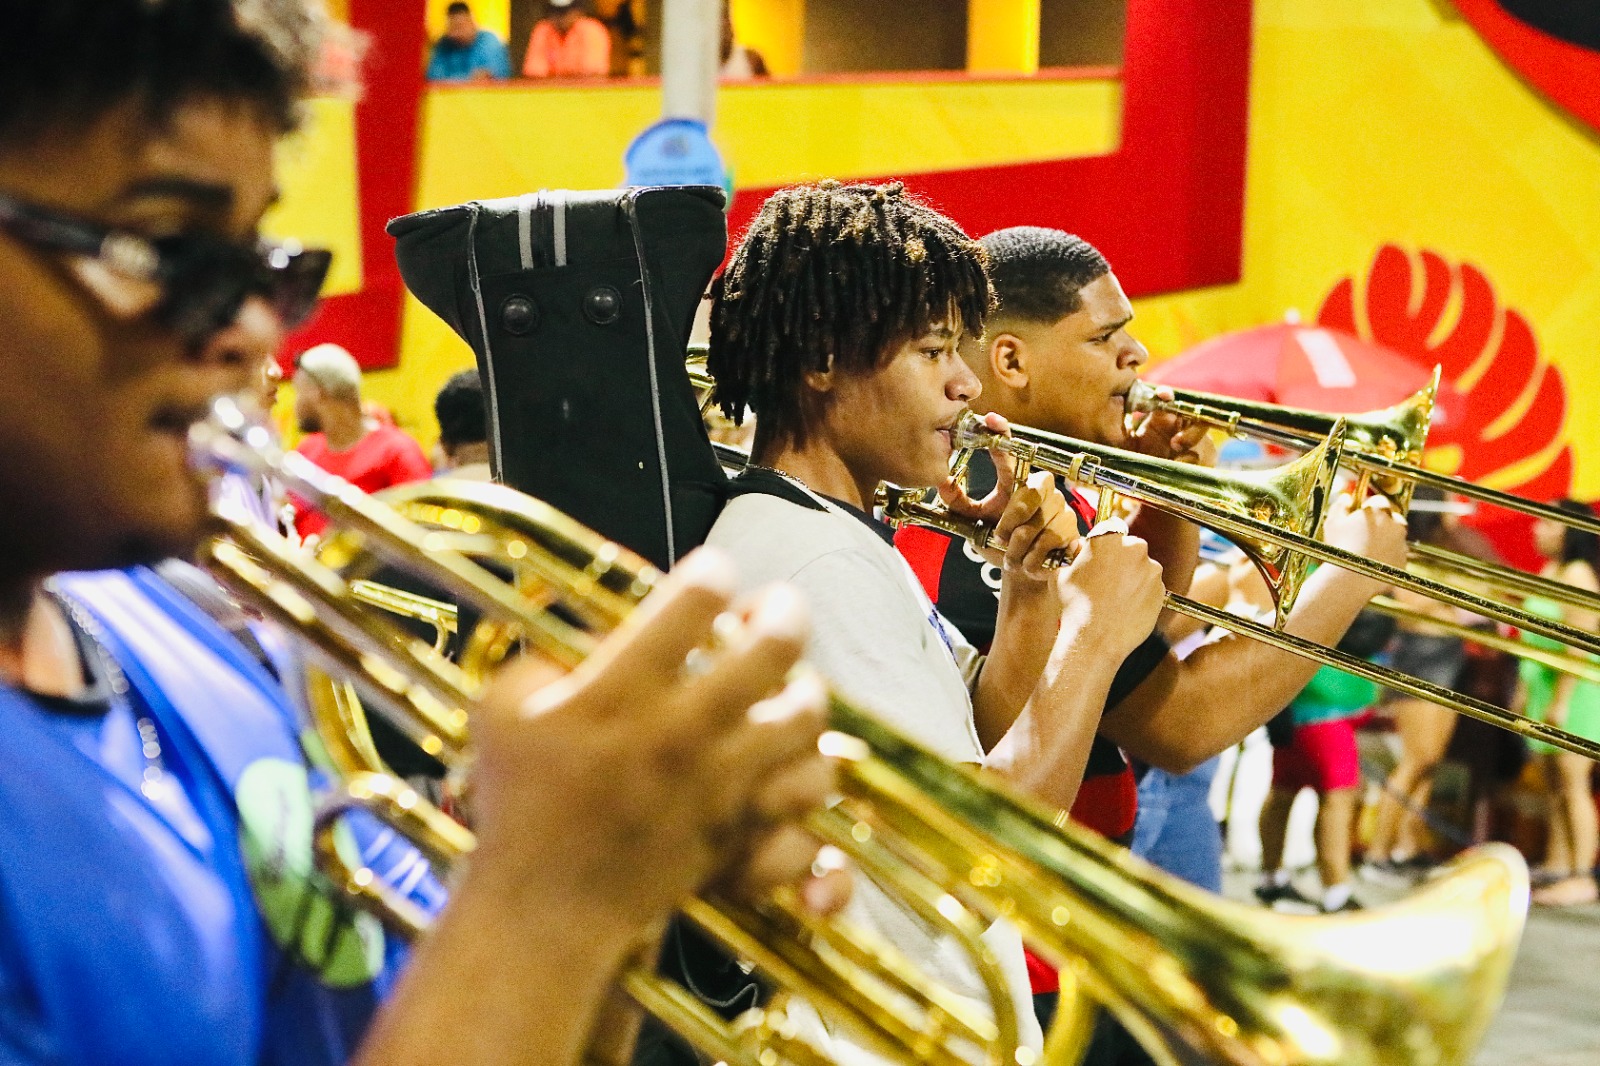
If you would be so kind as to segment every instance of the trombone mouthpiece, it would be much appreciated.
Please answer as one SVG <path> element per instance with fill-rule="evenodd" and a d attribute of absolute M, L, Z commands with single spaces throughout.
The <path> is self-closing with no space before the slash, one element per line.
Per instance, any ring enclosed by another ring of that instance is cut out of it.
<path fill-rule="evenodd" d="M 975 413 L 968 410 L 959 415 L 952 429 L 952 445 L 954 449 L 980 449 L 990 447 L 992 440 L 998 436 L 988 429 Z"/>
<path fill-rule="evenodd" d="M 1130 415 L 1136 413 L 1158 410 L 1159 402 L 1156 395 L 1156 387 L 1141 379 L 1135 379 L 1125 396 L 1125 412 Z"/>

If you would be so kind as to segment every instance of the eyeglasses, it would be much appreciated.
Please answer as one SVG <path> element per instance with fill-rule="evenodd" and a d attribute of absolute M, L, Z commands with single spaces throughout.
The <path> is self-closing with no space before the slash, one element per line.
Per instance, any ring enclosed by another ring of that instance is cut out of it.
<path fill-rule="evenodd" d="M 266 299 L 287 329 L 303 324 L 315 307 L 333 256 L 327 249 L 304 249 L 294 243 L 247 245 L 200 233 L 153 239 L 104 226 L 0 194 L 0 228 L 30 247 L 64 254 L 73 276 L 115 316 L 130 320 L 147 314 L 191 342 L 201 343 L 233 322 L 244 302 L 253 295 Z"/>

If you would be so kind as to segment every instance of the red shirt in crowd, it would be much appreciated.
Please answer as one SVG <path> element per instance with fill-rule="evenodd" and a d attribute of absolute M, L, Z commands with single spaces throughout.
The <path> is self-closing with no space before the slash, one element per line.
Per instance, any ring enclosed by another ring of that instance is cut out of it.
<path fill-rule="evenodd" d="M 324 433 L 316 433 L 305 436 L 296 449 L 319 467 L 343 478 L 369 494 L 395 485 L 431 478 L 433 471 L 419 444 L 406 433 L 394 427 L 379 425 L 347 450 L 339 451 L 330 450 Z M 327 526 L 327 517 L 296 498 L 296 528 L 301 538 L 321 534 Z"/>
<path fill-rule="evenodd" d="M 541 19 L 533 29 L 525 55 L 523 76 L 531 78 L 607 75 L 610 71 L 611 37 L 603 22 L 588 16 L 579 16 L 563 34 L 552 18 Z"/>

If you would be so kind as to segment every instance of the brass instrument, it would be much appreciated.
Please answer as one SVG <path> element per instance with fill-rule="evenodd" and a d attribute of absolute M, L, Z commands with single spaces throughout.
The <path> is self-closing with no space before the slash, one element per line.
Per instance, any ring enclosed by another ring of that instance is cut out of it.
<path fill-rule="evenodd" d="M 845 847 L 911 909 L 934 913 L 969 931 L 1004 916 L 1091 998 L 1108 1006 L 1164 1064 L 1219 1062 L 1245 1066 L 1465 1065 L 1503 991 L 1528 898 L 1526 868 L 1513 850 L 1497 846 L 1477 849 L 1409 899 L 1391 908 L 1323 919 L 1296 919 L 1218 900 L 1154 870 L 1084 829 L 1054 825 L 1051 813 L 967 769 L 951 766 L 834 697 L 829 747 L 841 758 L 844 801 L 810 823 L 821 838 Z M 416 486 L 396 502 L 416 523 L 294 457 L 268 455 L 235 423 L 196 434 L 199 447 L 275 473 L 360 539 L 331 537 L 332 562 L 362 567 L 369 551 L 464 600 L 556 662 L 573 665 L 654 585 L 657 575 L 645 563 L 535 501 L 484 483 Z M 714 897 L 689 902 L 685 915 L 881 1054 L 905 1062 L 1033 1063 L 1029 1049 L 1017 1047 L 1005 988 L 996 986 L 992 1020 L 891 963 L 876 965 L 878 948 L 813 917 L 782 896 L 758 905 Z M 211 566 L 229 586 L 265 613 L 310 637 L 313 655 L 362 677 L 400 727 L 452 763 L 465 761 L 465 717 L 474 694 L 474 679 L 352 600 L 340 572 L 235 525 L 209 546 Z M 318 854 L 355 900 L 402 929 L 419 932 L 428 922 L 368 871 L 350 868 L 332 846 L 332 828 L 342 811 L 359 806 L 387 818 L 441 862 L 457 861 L 472 849 L 472 835 L 385 774 L 357 773 L 319 819 Z M 619 979 L 636 1000 L 704 1051 L 741 1066 L 822 1061 L 790 1036 L 780 1007 L 728 1024 L 639 964 Z M 451 549 L 454 544 L 526 563 L 525 587 L 518 593 Z M 1081 1012 L 1067 1011 L 1046 1044 L 1046 1061 L 1071 1062 L 1083 1037 Z"/>
<path fill-rule="evenodd" d="M 1210 470 L 1198 481 L 1192 465 L 1159 459 L 1015 425 L 1009 438 L 992 432 L 969 413 L 956 425 L 955 442 L 962 449 L 988 448 L 1007 453 L 1028 466 L 1049 471 L 1076 482 L 1130 497 L 1213 529 L 1236 542 L 1267 545 L 1332 564 L 1546 636 L 1572 649 L 1600 649 L 1600 637 L 1365 558 L 1313 539 L 1321 515 L 1280 511 L 1275 521 L 1262 521 L 1249 513 L 1275 506 L 1256 502 L 1253 493 L 1259 474 L 1235 484 L 1230 474 Z M 1464 694 L 1281 631 L 1288 610 L 1279 599 L 1278 626 L 1261 625 L 1171 593 L 1165 601 L 1169 609 L 1367 679 L 1402 693 L 1437 704 L 1600 762 L 1600 744 Z M 912 517 L 963 536 L 980 537 L 987 535 L 951 515 L 944 523 Z M 1321 453 L 1321 462 L 1331 462 L 1331 449 Z M 1312 456 L 1308 455 L 1290 465 L 1291 469 Z"/>
<path fill-rule="evenodd" d="M 1550 578 L 1468 556 L 1429 544 L 1414 543 L 1410 546 L 1407 568 L 1410 573 L 1458 584 L 1479 586 L 1482 595 L 1503 600 L 1539 596 L 1569 607 L 1600 614 L 1600 594 Z"/>
<path fill-rule="evenodd" d="M 1189 390 L 1173 389 L 1173 400 L 1159 399 L 1154 385 L 1138 380 L 1127 395 L 1128 411 L 1163 411 L 1217 427 L 1229 433 L 1248 435 L 1295 448 L 1308 448 L 1326 437 L 1337 419 L 1346 424 L 1346 458 L 1351 465 L 1376 479 L 1404 510 L 1413 487 L 1421 485 L 1568 526 L 1600 534 L 1600 516 L 1583 516 L 1425 468 L 1422 464 L 1422 452 L 1441 372 L 1436 366 L 1430 384 L 1395 407 L 1356 415 L 1337 415 Z"/>
<path fill-rule="evenodd" d="M 1239 513 L 1238 507 L 1217 507 L 1212 500 L 1187 491 L 1194 468 L 1189 464 L 1149 458 L 1139 454 L 1016 425 L 1009 437 L 990 432 L 970 413 L 959 421 L 955 434 L 958 448 L 987 448 L 1005 452 L 1026 465 L 1051 471 L 1071 480 L 1115 492 L 1212 528 L 1235 542 L 1249 541 L 1331 564 L 1557 641 L 1572 648 L 1600 655 L 1600 636 L 1368 559 L 1316 540 L 1314 531 L 1304 532 Z M 1226 481 L 1227 475 L 1211 474 Z"/>
<path fill-rule="evenodd" d="M 1388 597 L 1379 596 L 1369 602 L 1368 607 L 1376 612 L 1430 630 L 1436 634 L 1454 637 L 1537 663 L 1587 682 L 1600 684 L 1600 662 L 1588 657 L 1543 648 L 1499 633 L 1437 618 L 1406 606 Z"/>

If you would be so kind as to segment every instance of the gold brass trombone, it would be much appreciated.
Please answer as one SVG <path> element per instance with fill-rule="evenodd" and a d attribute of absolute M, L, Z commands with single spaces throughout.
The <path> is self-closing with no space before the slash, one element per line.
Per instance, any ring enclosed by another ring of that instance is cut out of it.
<path fill-rule="evenodd" d="M 1159 398 L 1156 386 L 1137 380 L 1127 395 L 1128 411 L 1164 411 L 1216 427 L 1230 433 L 1249 435 L 1295 448 L 1308 448 L 1326 437 L 1338 419 L 1346 424 L 1346 459 L 1352 467 L 1374 477 L 1381 487 L 1393 487 L 1392 496 L 1404 510 L 1414 486 L 1421 485 L 1568 526 L 1600 534 L 1600 516 L 1583 516 L 1422 467 L 1422 452 L 1441 374 L 1437 366 L 1429 385 L 1395 407 L 1354 415 L 1338 415 L 1175 388 L 1171 401 Z"/>
<path fill-rule="evenodd" d="M 1334 565 L 1557 641 L 1572 648 L 1600 655 L 1600 636 L 1355 554 L 1316 540 L 1315 531 L 1304 532 L 1238 513 L 1233 508 L 1219 508 L 1175 486 L 1183 486 L 1192 475 L 1192 465 L 1148 458 L 1122 450 L 1015 425 L 1009 438 L 987 430 L 975 416 L 964 415 L 954 433 L 958 448 L 987 448 L 1004 452 L 1033 468 L 1046 469 L 1075 481 L 1125 495 L 1211 528 L 1235 541 L 1252 541 Z"/>
<path fill-rule="evenodd" d="M 906 905 L 988 921 L 1003 916 L 1089 996 L 1114 1011 L 1164 1065 L 1216 1062 L 1250 1066 L 1465 1066 L 1502 994 L 1527 903 L 1526 869 L 1512 850 L 1492 845 L 1468 854 L 1421 891 L 1392 908 L 1323 919 L 1296 919 L 1218 900 L 1157 872 L 1082 828 L 1053 826 L 1050 813 L 971 771 L 948 764 L 834 698 L 832 747 L 843 761 L 844 802 L 812 823 L 824 839 L 846 845 L 875 878 L 902 866 L 906 876 L 888 881 Z M 433 507 L 440 522 L 420 526 L 290 456 L 269 456 L 233 421 L 197 434 L 197 446 L 254 469 L 270 468 L 335 520 L 371 539 L 370 550 L 502 622 L 559 663 L 579 661 L 618 617 L 648 592 L 657 577 L 647 565 L 543 505 L 491 485 L 436 487 L 420 514 Z M 778 899 L 759 905 L 710 898 L 691 902 L 684 912 L 794 993 L 857 1033 L 872 1028 L 874 1049 L 899 1061 L 1030 1063 L 1002 1016 L 1003 988 L 993 1017 L 962 1024 L 962 1006 L 895 970 L 853 965 L 876 951 Z M 378 709 L 409 719 L 415 707 L 471 698 L 471 680 L 438 665 L 426 643 L 369 618 L 357 623 L 339 572 L 233 526 L 212 545 L 211 562 L 225 582 L 266 613 L 313 635 L 312 652 L 330 664 L 347 664 L 383 694 Z M 374 809 L 416 836 L 424 850 L 447 862 L 470 851 L 472 836 L 385 775 L 362 774 L 323 815 L 318 848 L 355 898 L 405 929 L 421 929 L 428 918 L 397 906 L 370 872 L 349 868 L 329 843 L 332 822 L 350 805 Z M 639 964 L 620 979 L 625 990 L 702 1050 L 740 1066 L 822 1061 L 790 1038 L 776 1011 L 731 1027 Z M 497 525 L 545 577 L 537 599 L 516 591 L 445 547 L 456 534 L 498 536 Z M 1046 1047 L 1047 1062 L 1071 1062 L 1077 1031 L 1057 1027 Z M 911 1025 L 868 994 L 887 988 L 890 1000 L 923 997 Z M 451 732 L 431 720 L 402 725 L 414 736 Z M 463 753 L 453 732 L 445 749 L 453 759 Z"/>
<path fill-rule="evenodd" d="M 1437 618 L 1406 606 L 1391 598 L 1380 596 L 1369 602 L 1368 607 L 1377 612 L 1441 635 L 1451 636 L 1543 665 L 1552 669 L 1591 683 L 1600 684 L 1600 662 L 1587 657 L 1545 648 L 1491 631 Z"/>
<path fill-rule="evenodd" d="M 1210 470 L 1204 484 L 1216 486 L 1206 494 L 1187 491 L 1195 483 L 1192 465 L 1148 457 L 1017 425 L 1009 438 L 989 431 L 975 416 L 965 415 L 956 426 L 955 444 L 964 449 L 988 448 L 1005 452 L 1028 466 L 1049 471 L 1075 482 L 1118 493 L 1211 528 L 1234 541 L 1274 546 L 1305 559 L 1317 559 L 1551 638 L 1568 647 L 1591 651 L 1600 649 L 1600 637 L 1367 559 L 1314 539 L 1315 524 L 1301 520 L 1263 521 L 1248 513 L 1258 508 L 1249 490 L 1229 490 L 1231 475 Z M 1600 762 L 1600 744 L 1452 690 L 1279 630 L 1288 613 L 1279 600 L 1278 627 L 1261 625 L 1179 596 L 1167 595 L 1167 608 L 1345 671 L 1416 698 L 1423 699 Z M 940 527 L 963 536 L 983 536 L 954 518 Z M 1217 506 L 1214 496 L 1236 496 L 1228 506 Z M 939 525 L 925 516 L 914 520 Z M 1332 462 L 1330 449 L 1320 461 Z"/>
<path fill-rule="evenodd" d="M 1408 572 L 1437 580 L 1479 586 L 1483 595 L 1502 599 L 1538 596 L 1569 607 L 1600 613 L 1600 594 L 1550 578 L 1472 557 L 1430 544 L 1414 543 L 1409 546 Z"/>

